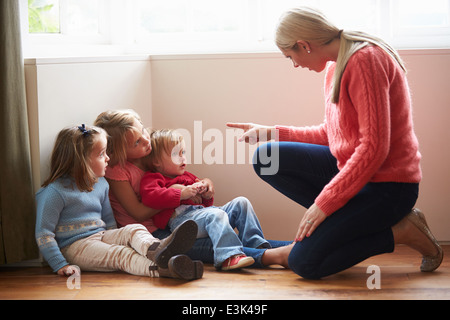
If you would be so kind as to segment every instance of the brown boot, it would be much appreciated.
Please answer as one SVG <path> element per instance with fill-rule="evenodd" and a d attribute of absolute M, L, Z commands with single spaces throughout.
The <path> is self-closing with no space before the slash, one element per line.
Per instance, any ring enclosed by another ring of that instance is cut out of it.
<path fill-rule="evenodd" d="M 197 235 L 198 227 L 196 223 L 192 220 L 188 220 L 179 226 L 174 230 L 170 236 L 160 241 L 159 246 L 151 246 L 147 254 L 147 258 L 156 263 L 159 268 L 167 269 L 169 261 L 173 256 L 185 253 L 192 247 L 196 239 Z"/>

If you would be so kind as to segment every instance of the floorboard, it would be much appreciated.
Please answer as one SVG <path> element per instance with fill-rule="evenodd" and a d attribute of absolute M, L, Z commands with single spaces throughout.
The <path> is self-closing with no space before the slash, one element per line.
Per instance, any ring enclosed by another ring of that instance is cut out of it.
<path fill-rule="evenodd" d="M 404 246 L 399 246 L 394 253 L 373 257 L 341 273 L 315 281 L 303 279 L 289 270 L 276 267 L 265 269 L 246 269 L 236 272 L 218 272 L 210 265 L 205 265 L 204 278 L 188 282 L 171 279 L 138 277 L 121 272 L 106 273 L 82 272 L 79 283 L 80 288 L 69 289 L 67 278 L 58 276 L 47 267 L 0 267 L 0 300 L 190 300 L 348 300 L 450 300 L 450 245 L 444 245 L 445 256 L 443 263 L 437 271 L 430 273 L 420 273 L 419 268 L 421 257 L 414 251 Z M 380 267 L 380 289 L 369 289 L 367 285 L 376 283 L 368 279 L 374 274 L 366 272 L 371 264 Z"/>

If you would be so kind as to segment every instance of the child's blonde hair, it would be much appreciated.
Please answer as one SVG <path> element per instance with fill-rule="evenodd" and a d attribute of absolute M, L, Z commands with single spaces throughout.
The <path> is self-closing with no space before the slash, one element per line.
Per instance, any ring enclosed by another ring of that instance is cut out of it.
<path fill-rule="evenodd" d="M 102 128 L 109 134 L 107 153 L 110 158 L 109 166 L 113 166 L 117 164 L 124 166 L 127 160 L 127 133 L 136 129 L 134 125 L 135 120 L 142 123 L 140 116 L 133 110 L 128 109 L 126 110 L 110 110 L 99 114 L 94 123 L 94 125 Z"/>
<path fill-rule="evenodd" d="M 164 153 L 171 155 L 173 148 L 179 144 L 183 141 L 183 136 L 175 130 L 171 129 L 162 129 L 158 130 L 151 131 L 150 138 L 151 142 L 152 150 L 148 157 L 148 165 L 152 171 L 156 171 L 155 165 L 154 165 L 156 161 L 161 160 Z"/>
<path fill-rule="evenodd" d="M 103 134 L 107 137 L 107 133 L 101 128 L 93 126 L 85 126 L 84 124 L 80 126 L 71 127 L 61 130 L 57 136 L 51 157 L 50 172 L 49 176 L 42 185 L 44 187 L 61 177 L 68 176 L 73 178 L 79 190 L 89 192 L 93 190 L 94 184 L 99 180 L 91 169 L 89 157 L 92 151 L 94 145 L 98 139 L 98 135 Z"/>
<path fill-rule="evenodd" d="M 318 45 L 325 45 L 330 43 L 337 38 L 341 39 L 339 51 L 333 78 L 332 102 L 337 103 L 339 99 L 340 87 L 341 78 L 349 59 L 355 52 L 369 44 L 375 45 L 381 48 L 397 61 L 405 73 L 406 69 L 400 57 L 394 48 L 381 39 L 363 32 L 341 30 L 331 23 L 320 11 L 306 7 L 301 7 L 290 10 L 283 14 L 278 25 L 275 36 L 277 46 L 281 49 L 288 50 L 286 49 L 298 50 L 297 41 L 302 40 L 312 42 Z"/>

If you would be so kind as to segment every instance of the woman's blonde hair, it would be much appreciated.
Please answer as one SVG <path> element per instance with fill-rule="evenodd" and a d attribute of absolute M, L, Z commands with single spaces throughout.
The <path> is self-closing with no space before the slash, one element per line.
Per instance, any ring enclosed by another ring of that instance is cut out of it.
<path fill-rule="evenodd" d="M 183 136 L 175 130 L 171 129 L 162 129 L 158 130 L 151 131 L 150 138 L 151 142 L 152 150 L 148 157 L 148 165 L 152 171 L 156 171 L 155 163 L 162 158 L 163 154 L 167 154 L 171 155 L 173 148 L 183 141 Z"/>
<path fill-rule="evenodd" d="M 381 39 L 363 32 L 341 30 L 334 25 L 318 10 L 306 7 L 302 7 L 289 10 L 283 14 L 276 30 L 275 39 L 277 46 L 281 49 L 286 50 L 288 49 L 297 50 L 297 40 L 302 40 L 314 43 L 318 45 L 327 45 L 337 38 L 341 39 L 339 51 L 333 78 L 332 102 L 337 103 L 339 99 L 340 86 L 341 78 L 350 57 L 357 51 L 370 44 L 380 47 L 382 49 L 398 62 L 403 71 L 406 73 L 406 69 L 400 57 L 394 48 Z"/>
<path fill-rule="evenodd" d="M 126 153 L 128 141 L 127 140 L 127 132 L 135 130 L 134 121 L 142 122 L 140 116 L 133 110 L 128 109 L 124 110 L 110 110 L 99 114 L 94 123 L 94 125 L 102 128 L 109 134 L 107 153 L 110 158 L 110 167 L 118 164 L 122 166 L 126 164 L 127 158 L 127 153 Z"/>
<path fill-rule="evenodd" d="M 107 135 L 105 131 L 101 128 L 93 126 L 85 126 L 84 124 L 80 126 L 71 127 L 61 130 L 57 136 L 51 157 L 50 170 L 49 176 L 42 185 L 44 187 L 61 177 L 67 176 L 73 178 L 79 190 L 89 192 L 93 190 L 94 184 L 99 180 L 91 169 L 89 157 L 92 151 L 94 145 L 98 139 L 98 135 L 103 134 Z"/>

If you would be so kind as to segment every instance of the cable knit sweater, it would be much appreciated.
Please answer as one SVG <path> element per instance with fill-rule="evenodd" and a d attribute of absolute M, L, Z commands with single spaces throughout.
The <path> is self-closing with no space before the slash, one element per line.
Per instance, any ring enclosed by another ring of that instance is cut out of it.
<path fill-rule="evenodd" d="M 420 165 L 421 156 L 418 150 L 418 141 L 414 133 L 409 88 L 403 71 L 395 60 L 377 46 L 367 46 L 357 52 L 350 58 L 342 77 L 339 101 L 335 104 L 331 102 L 332 79 L 336 63 L 329 63 L 325 77 L 325 120 L 321 125 L 301 128 L 297 127 L 278 126 L 280 141 L 295 141 L 329 146 L 331 152 L 337 160 L 339 172 L 325 187 L 314 202 L 328 216 L 343 206 L 369 182 L 392 182 L 419 183 L 422 176 Z"/>

